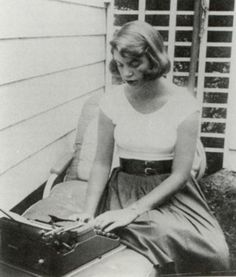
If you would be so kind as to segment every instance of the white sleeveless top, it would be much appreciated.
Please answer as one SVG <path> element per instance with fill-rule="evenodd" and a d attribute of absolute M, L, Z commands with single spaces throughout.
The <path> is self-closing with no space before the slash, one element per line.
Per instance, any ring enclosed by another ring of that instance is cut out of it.
<path fill-rule="evenodd" d="M 175 94 L 158 110 L 148 114 L 144 114 L 135 110 L 126 97 L 123 86 L 118 86 L 110 93 L 105 94 L 100 103 L 100 108 L 108 118 L 110 118 L 115 126 L 114 135 L 118 156 L 122 158 L 145 160 L 166 160 L 173 159 L 174 153 L 174 149 L 177 137 L 177 129 L 181 122 L 194 112 L 199 111 L 199 105 L 196 99 L 186 90 L 182 88 L 180 89 L 177 88 Z"/>

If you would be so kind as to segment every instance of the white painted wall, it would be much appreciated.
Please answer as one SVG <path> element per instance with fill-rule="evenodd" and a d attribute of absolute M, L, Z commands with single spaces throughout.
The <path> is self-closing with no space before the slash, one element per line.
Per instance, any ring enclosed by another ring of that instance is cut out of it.
<path fill-rule="evenodd" d="M 97 91 L 104 91 L 105 79 L 106 8 L 103 1 L 99 0 L 66 0 L 62 1 L 40 0 L 0 0 L 0 135 L 0 208 L 10 209 L 22 200 L 30 193 L 40 186 L 49 177 L 49 169 L 62 154 L 72 149 L 75 127 L 83 104 L 90 94 Z"/>

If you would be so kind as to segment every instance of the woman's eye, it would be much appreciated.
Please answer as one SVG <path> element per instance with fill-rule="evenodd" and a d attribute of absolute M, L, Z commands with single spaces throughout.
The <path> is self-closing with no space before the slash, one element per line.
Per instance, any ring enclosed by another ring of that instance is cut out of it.
<path fill-rule="evenodd" d="M 117 62 L 116 61 L 117 67 L 122 67 L 123 65 L 121 63 Z"/>
<path fill-rule="evenodd" d="M 138 61 L 132 61 L 130 65 L 133 67 L 138 67 L 140 64 L 140 62 Z"/>

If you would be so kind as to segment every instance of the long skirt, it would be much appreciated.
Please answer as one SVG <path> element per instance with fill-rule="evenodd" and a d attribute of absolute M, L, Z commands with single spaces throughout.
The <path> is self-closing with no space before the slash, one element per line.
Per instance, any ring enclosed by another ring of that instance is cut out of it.
<path fill-rule="evenodd" d="M 164 204 L 142 214 L 133 222 L 127 226 L 117 229 L 116 232 L 121 238 L 121 242 L 148 258 L 153 264 L 163 270 L 171 273 L 220 271 L 227 270 L 229 266 L 229 254 L 227 245 L 222 231 L 218 223 L 215 218 L 211 213 L 200 188 L 198 184 L 194 178 L 190 178 L 184 187 Z M 150 192 L 169 176 L 169 174 L 142 176 L 133 175 L 122 172 L 120 168 L 115 168 L 112 173 L 101 201 L 98 212 L 99 214 L 107 210 L 123 209 Z"/>

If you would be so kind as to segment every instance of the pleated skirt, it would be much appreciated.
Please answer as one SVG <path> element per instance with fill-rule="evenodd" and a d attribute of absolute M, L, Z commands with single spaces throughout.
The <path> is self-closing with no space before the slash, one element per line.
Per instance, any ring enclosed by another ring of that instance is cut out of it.
<path fill-rule="evenodd" d="M 198 184 L 194 178 L 190 178 L 184 187 L 164 204 L 142 214 L 133 222 L 127 226 L 114 230 L 121 237 L 121 242 L 148 258 L 154 265 L 170 273 L 223 271 L 229 269 L 229 251 L 222 231 L 218 223 L 207 205 L 203 194 Z M 122 172 L 120 168 L 113 169 L 113 171 L 107 185 L 99 206 L 98 212 L 99 214 L 105 211 L 125 208 L 144 196 L 150 192 L 169 176 L 169 174 L 142 176 L 133 175 Z"/>

